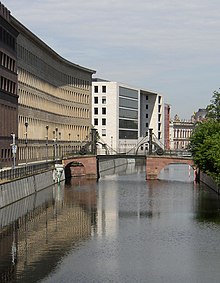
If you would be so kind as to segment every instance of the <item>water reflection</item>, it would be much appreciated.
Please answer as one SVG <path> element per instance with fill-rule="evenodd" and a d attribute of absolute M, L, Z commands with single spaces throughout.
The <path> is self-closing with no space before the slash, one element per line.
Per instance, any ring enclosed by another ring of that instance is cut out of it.
<path fill-rule="evenodd" d="M 218 268 L 220 250 L 218 243 L 218 236 L 220 232 L 219 222 L 220 216 L 218 196 L 205 186 L 194 184 L 193 179 L 188 167 L 172 165 L 161 172 L 159 181 L 145 181 L 145 167 L 132 163 L 126 165 L 122 173 L 121 168 L 111 176 L 110 171 L 98 181 L 81 178 L 73 178 L 69 182 L 48 188 L 36 195 L 1 210 L 0 211 L 1 228 L 0 239 L 0 249 L 1 253 L 0 266 L 1 282 L 121 282 L 208 282 L 211 277 L 213 282 L 218 282 L 219 274 Z M 207 266 L 212 266 L 211 272 Z"/>
<path fill-rule="evenodd" d="M 171 164 L 162 169 L 162 170 L 159 175 L 158 178 L 162 180 L 176 181 L 187 182 L 193 182 L 194 180 L 194 172 L 193 168 L 189 165 L 183 164 Z"/>

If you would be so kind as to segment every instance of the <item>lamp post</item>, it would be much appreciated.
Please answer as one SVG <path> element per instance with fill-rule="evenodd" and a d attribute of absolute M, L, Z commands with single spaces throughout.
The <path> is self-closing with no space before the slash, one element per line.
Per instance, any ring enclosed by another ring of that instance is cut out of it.
<path fill-rule="evenodd" d="M 49 127 L 50 126 L 46 125 L 46 161 L 48 161 L 48 133 Z"/>
<path fill-rule="evenodd" d="M 62 154 L 62 145 L 60 141 L 59 145 L 59 147 L 57 143 L 58 152 L 58 156 L 61 156 Z M 61 132 L 59 132 L 59 136 L 58 140 L 61 141 Z"/>
<path fill-rule="evenodd" d="M 55 138 L 53 139 L 54 143 L 54 158 L 56 163 L 57 157 L 57 139 L 58 129 L 56 126 L 55 130 L 54 135 L 55 133 Z"/>
<path fill-rule="evenodd" d="M 28 152 L 27 150 L 28 150 L 27 146 L 28 142 L 27 138 L 28 132 L 27 133 L 28 129 L 28 124 L 29 126 L 27 119 L 25 122 L 25 130 L 26 128 L 25 135 L 25 146 L 26 144 L 25 151 L 25 157 L 26 163 L 25 161 L 27 167 Z"/>
<path fill-rule="evenodd" d="M 12 149 L 13 163 L 12 168 L 14 169 L 15 168 L 16 158 L 17 146 L 15 142 L 15 134 L 13 133 L 11 134 L 12 138 L 12 144 L 11 145 Z"/>
<path fill-rule="evenodd" d="M 79 147 L 78 152 L 80 149 L 79 138 L 79 134 L 77 134 L 78 142 L 77 148 L 78 147 Z"/>

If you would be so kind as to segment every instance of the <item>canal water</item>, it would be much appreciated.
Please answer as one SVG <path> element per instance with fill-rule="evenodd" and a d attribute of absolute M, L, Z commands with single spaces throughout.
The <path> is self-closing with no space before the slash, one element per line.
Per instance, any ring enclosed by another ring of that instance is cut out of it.
<path fill-rule="evenodd" d="M 47 283 L 62 282 L 103 283 L 107 282 L 128 283 L 132 282 L 169 283 L 190 282 L 195 283 L 220 282 L 220 205 L 218 195 L 205 186 L 193 183 L 193 171 L 187 165 L 170 165 L 162 171 L 157 181 L 145 181 L 145 168 L 132 163 L 101 177 L 98 182 L 81 178 L 71 179 L 70 183 L 63 183 L 59 186 L 49 188 L 36 195 L 1 210 L 0 214 L 1 228 L 0 249 L 1 253 L 0 262 L 1 282 L 34 282 Z"/>

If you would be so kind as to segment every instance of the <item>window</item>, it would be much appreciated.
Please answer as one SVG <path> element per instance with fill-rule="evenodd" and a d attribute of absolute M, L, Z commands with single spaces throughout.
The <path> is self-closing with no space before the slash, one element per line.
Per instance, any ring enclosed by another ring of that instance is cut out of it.
<path fill-rule="evenodd" d="M 106 136 L 106 129 L 102 129 L 102 136 Z"/>
<path fill-rule="evenodd" d="M 146 100 L 148 100 L 148 94 L 146 97 Z"/>
<path fill-rule="evenodd" d="M 149 127 L 149 125 L 150 124 L 146 123 L 146 127 Z"/>
<path fill-rule="evenodd" d="M 94 114 L 97 115 L 98 113 L 98 108 L 96 106 L 94 109 Z"/>
<path fill-rule="evenodd" d="M 106 96 L 102 96 L 102 104 L 106 104 Z"/>
<path fill-rule="evenodd" d="M 98 97 L 94 97 L 94 104 L 98 104 Z"/>
<path fill-rule="evenodd" d="M 119 107 L 122 107 L 134 109 L 138 109 L 138 101 L 136 100 L 132 100 L 124 98 L 121 98 L 120 96 L 119 101 Z"/>
<path fill-rule="evenodd" d="M 102 86 L 102 93 L 106 93 L 106 86 Z"/>
<path fill-rule="evenodd" d="M 102 120 L 102 125 L 106 125 L 106 119 L 104 117 Z"/>
<path fill-rule="evenodd" d="M 146 114 L 146 118 L 148 118 L 148 114 Z"/>
<path fill-rule="evenodd" d="M 98 93 L 98 86 L 94 86 L 94 93 Z"/>
<path fill-rule="evenodd" d="M 158 98 L 158 102 L 160 105 L 162 97 L 160 95 Z"/>
<path fill-rule="evenodd" d="M 146 106 L 146 109 L 148 109 L 148 103 Z"/>
<path fill-rule="evenodd" d="M 102 114 L 105 115 L 106 113 L 106 108 L 104 108 L 106 107 L 102 108 Z"/>
<path fill-rule="evenodd" d="M 128 130 L 129 131 L 125 130 L 119 130 L 119 139 L 137 139 L 138 137 L 138 131 L 134 131 Z"/>
<path fill-rule="evenodd" d="M 158 114 L 158 121 L 161 121 L 161 114 Z"/>
<path fill-rule="evenodd" d="M 97 126 L 98 124 L 98 118 L 95 118 L 94 121 L 94 125 Z"/>

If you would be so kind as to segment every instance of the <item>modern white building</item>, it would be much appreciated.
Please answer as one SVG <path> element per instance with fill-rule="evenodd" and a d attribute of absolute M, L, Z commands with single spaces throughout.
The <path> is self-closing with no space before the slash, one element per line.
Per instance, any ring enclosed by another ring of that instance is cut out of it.
<path fill-rule="evenodd" d="M 150 128 L 152 128 L 154 135 L 159 142 L 163 143 L 163 105 L 162 96 L 157 93 L 133 87 L 120 83 L 94 78 L 92 85 L 92 125 L 97 129 L 99 136 L 99 143 L 98 154 L 107 151 L 108 154 L 125 153 L 129 154 L 135 152 L 142 153 L 146 152 L 148 143 L 148 133 Z"/>

